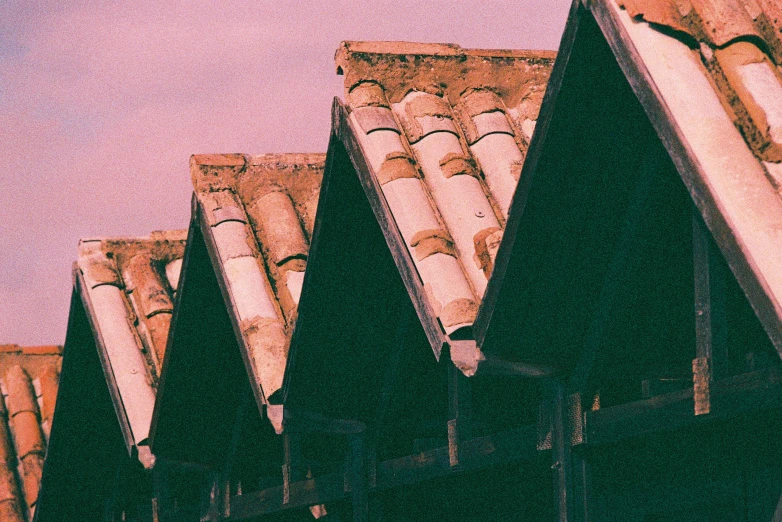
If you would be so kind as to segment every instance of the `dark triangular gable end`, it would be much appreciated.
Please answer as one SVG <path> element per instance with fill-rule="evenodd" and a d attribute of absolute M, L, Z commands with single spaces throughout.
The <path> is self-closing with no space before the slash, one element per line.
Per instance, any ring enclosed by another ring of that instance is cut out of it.
<path fill-rule="evenodd" d="M 507 229 L 475 328 L 477 343 L 485 352 L 532 363 L 550 365 L 568 375 L 571 387 L 579 390 L 600 377 L 611 380 L 620 401 L 632 399 L 642 379 L 668 377 L 691 381 L 696 348 L 694 303 L 693 230 L 701 230 L 703 217 L 724 256 L 720 255 L 708 232 L 694 234 L 711 247 L 711 270 L 725 274 L 722 294 L 725 331 L 719 331 L 720 320 L 714 322 L 714 335 L 723 337 L 729 348 L 739 348 L 728 363 L 740 372 L 747 347 L 776 359 L 770 338 L 780 347 L 780 322 L 770 298 L 741 250 L 741 231 L 730 228 L 707 189 L 705 178 L 660 100 L 659 95 L 607 2 L 602 0 L 587 4 L 575 1 L 511 209 Z"/>
<path fill-rule="evenodd" d="M 345 107 L 335 98 L 332 113 L 332 131 L 305 279 L 285 375 L 284 402 L 286 412 L 308 411 L 334 418 L 357 420 L 371 424 L 387 413 L 390 401 L 408 397 L 408 418 L 437 418 L 445 408 L 445 381 L 429 345 L 438 357 L 445 338 L 436 317 L 427 308 L 420 281 L 399 233 L 374 178 L 370 176 L 364 157 L 348 123 Z M 412 401 L 417 397 L 438 397 L 433 400 Z M 409 293 L 419 292 L 412 301 Z M 440 425 L 444 434 L 444 417 Z"/>
<path fill-rule="evenodd" d="M 38 522 L 63 521 L 101 520 L 118 483 L 135 467 L 140 468 L 137 456 L 128 453 L 96 347 L 96 337 L 89 321 L 79 285 L 75 283 L 72 295 L 60 384 L 35 517 Z"/>
<path fill-rule="evenodd" d="M 263 402 L 258 386 L 252 386 L 237 334 L 238 328 L 230 316 L 225 300 L 226 292 L 209 251 L 215 248 L 205 240 L 204 228 L 209 226 L 202 217 L 202 211 L 194 195 L 192 214 L 162 374 L 157 394 L 150 437 L 152 449 L 157 458 L 176 463 L 195 464 L 225 472 L 237 454 L 241 456 L 241 461 L 256 467 L 267 458 L 262 449 L 275 435 L 270 423 L 261 417 Z M 234 439 L 234 430 L 241 426 L 241 433 L 252 433 L 240 441 Z"/>

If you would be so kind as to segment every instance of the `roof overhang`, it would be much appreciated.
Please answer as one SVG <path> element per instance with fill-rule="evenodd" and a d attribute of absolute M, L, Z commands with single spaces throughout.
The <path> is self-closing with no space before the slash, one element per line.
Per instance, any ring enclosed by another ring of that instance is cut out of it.
<path fill-rule="evenodd" d="M 80 269 L 77 266 L 74 270 L 74 279 L 78 295 L 84 308 L 95 343 L 108 388 L 123 436 L 128 454 L 133 454 L 135 448 L 143 460 L 148 460 L 145 465 L 150 468 L 153 461 L 146 448 L 154 400 L 154 391 L 137 368 L 126 366 L 121 353 L 109 347 L 98 323 L 98 317 L 94 302 L 90 294 L 90 290 Z M 117 373 L 132 374 L 132 378 L 118 382 Z M 133 403 L 127 406 L 123 400 L 123 396 L 133 399 Z M 133 414 L 129 415 L 128 406 L 133 409 Z M 134 344 L 131 349 L 138 350 Z"/>

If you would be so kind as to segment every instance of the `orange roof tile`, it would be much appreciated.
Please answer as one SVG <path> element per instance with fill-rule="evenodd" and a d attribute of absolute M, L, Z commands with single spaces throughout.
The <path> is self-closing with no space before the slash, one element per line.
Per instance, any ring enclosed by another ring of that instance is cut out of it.
<path fill-rule="evenodd" d="M 0 387 L 2 391 L 0 398 L 0 520 L 15 522 L 32 520 L 38 495 L 44 458 L 57 392 L 62 349 L 58 346 L 34 347 L 22 347 L 15 345 L 3 345 L 0 349 Z"/>
<path fill-rule="evenodd" d="M 619 4 L 635 19 L 670 28 L 680 32 L 682 38 L 700 44 L 700 57 L 710 75 L 722 102 L 752 150 L 759 159 L 777 164 L 782 160 L 782 76 L 778 67 L 782 64 L 782 6 L 772 0 L 694 0 L 687 2 L 668 0 L 619 0 Z M 778 186 L 782 181 L 774 173 L 780 174 L 779 167 L 771 166 L 771 178 Z"/>

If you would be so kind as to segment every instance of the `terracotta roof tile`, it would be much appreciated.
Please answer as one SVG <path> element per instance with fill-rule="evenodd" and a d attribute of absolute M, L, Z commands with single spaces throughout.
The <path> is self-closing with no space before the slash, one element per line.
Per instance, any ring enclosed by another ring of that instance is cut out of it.
<path fill-rule="evenodd" d="M 173 307 L 173 299 L 178 281 L 169 278 L 178 278 L 177 264 L 181 263 L 186 235 L 186 231 L 158 231 L 147 237 L 131 238 L 111 238 L 82 240 L 79 245 L 78 270 L 84 286 L 82 290 L 90 320 L 99 337 L 99 350 L 108 375 L 112 375 L 117 394 L 126 399 L 116 398 L 127 416 L 134 440 L 125 442 L 136 444 L 145 440 L 148 432 L 155 392 L 163 359 Z"/>
<path fill-rule="evenodd" d="M 61 360 L 61 346 L 33 347 L 20 347 L 16 345 L 3 345 L 0 351 L 0 387 L 3 393 L 0 397 L 0 520 L 15 522 L 32 521 L 39 489 L 48 432 L 55 404 Z"/>
<path fill-rule="evenodd" d="M 716 87 L 719 97 L 753 153 L 762 161 L 778 164 L 782 161 L 782 75 L 779 67 L 782 63 L 782 5 L 772 0 L 618 0 L 619 5 L 624 7 L 633 18 L 679 31 L 685 41 L 699 43 L 699 55 Z M 779 184 L 773 172 L 768 172 L 772 183 Z M 767 170 L 777 170 L 776 166 L 769 166 Z"/>
<path fill-rule="evenodd" d="M 419 273 L 431 305 L 447 334 L 473 323 L 486 287 L 531 135 L 534 128 L 555 54 L 545 51 L 471 50 L 448 44 L 421 44 L 394 42 L 342 42 L 336 54 L 337 72 L 344 75 L 348 117 Z"/>
<path fill-rule="evenodd" d="M 237 154 L 215 155 L 194 155 L 191 160 L 191 173 L 196 195 L 201 206 L 220 260 L 220 265 L 243 336 L 243 340 L 253 362 L 256 381 L 267 398 L 281 387 L 287 356 L 289 338 L 295 318 L 314 222 L 325 156 L 321 154 L 271 154 L 254 156 Z"/>

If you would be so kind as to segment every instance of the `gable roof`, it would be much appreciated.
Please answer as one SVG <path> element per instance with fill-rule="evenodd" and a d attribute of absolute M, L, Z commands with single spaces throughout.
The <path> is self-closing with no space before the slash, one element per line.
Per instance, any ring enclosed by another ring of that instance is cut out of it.
<path fill-rule="evenodd" d="M 779 9 L 773 2 L 748 0 L 674 2 L 665 0 L 597 0 L 593 2 L 574 2 L 561 52 L 541 114 L 541 121 L 548 121 L 567 91 L 592 89 L 592 84 L 569 85 L 566 71 L 575 70 L 586 58 L 575 58 L 574 40 L 582 37 L 605 42 L 610 58 L 605 67 L 618 67 L 642 107 L 732 271 L 778 352 L 782 349 L 782 285 L 782 200 L 780 196 L 779 116 L 782 105 L 782 83 L 779 68 Z M 497 255 L 498 273 L 487 292 L 487 299 L 495 303 L 476 320 L 476 338 L 481 346 L 492 329 L 502 329 L 515 320 L 512 313 L 500 322 L 491 313 L 518 299 L 514 281 L 523 270 L 516 246 L 510 241 Z M 545 161 L 549 132 L 545 131 L 534 139 L 530 149 L 535 161 L 526 165 L 523 179 L 532 180 Z M 517 237 L 530 187 L 518 191 L 512 207 L 517 209 L 508 226 L 510 236 Z M 595 25 L 597 37 L 592 35 L 588 22 Z"/>
<path fill-rule="evenodd" d="M 255 397 L 255 411 L 246 414 L 253 417 L 272 414 L 272 424 L 260 423 L 272 434 L 281 428 L 279 409 L 266 409 L 267 401 L 281 386 L 308 255 L 323 170 L 324 154 L 262 154 L 258 155 L 228 154 L 193 155 L 190 165 L 194 191 L 188 243 L 182 269 L 181 288 L 172 325 L 171 341 L 154 410 L 151 439 L 155 454 L 165 458 L 216 465 L 223 462 L 230 447 L 237 408 L 246 409 L 248 393 Z"/>
<path fill-rule="evenodd" d="M 337 72 L 345 75 L 345 116 L 368 167 L 369 189 L 376 191 L 395 224 L 387 240 L 403 244 L 420 279 L 421 288 L 409 289 L 412 296 L 427 296 L 417 308 L 430 310 L 446 335 L 473 324 L 492 270 L 495 254 L 502 237 L 509 210 L 555 53 L 544 51 L 466 50 L 451 44 L 421 44 L 394 42 L 343 42 L 336 54 Z"/>
<path fill-rule="evenodd" d="M 782 213 L 782 163 L 782 57 L 782 8 L 773 0 L 697 0 L 677 8 L 674 2 L 656 0 L 647 2 L 605 2 L 605 18 L 622 37 L 614 53 L 634 52 L 647 83 L 656 87 L 655 95 L 670 119 L 676 137 L 692 162 L 691 174 L 682 173 L 700 210 L 776 348 L 782 353 Z"/>
<path fill-rule="evenodd" d="M 24 346 L 11 345 L 0 345 L 0 387 L 2 391 L 0 402 L 0 519 L 11 522 L 20 522 L 32 519 L 36 505 L 45 455 L 57 393 L 62 350 L 60 346 Z"/>
<path fill-rule="evenodd" d="M 152 233 L 149 237 L 90 239 L 80 241 L 75 277 L 95 340 L 105 376 L 128 450 L 135 446 L 144 445 L 148 436 L 158 379 L 164 356 L 169 325 L 173 308 L 173 297 L 177 287 L 185 240 L 184 231 L 161 231 Z"/>

